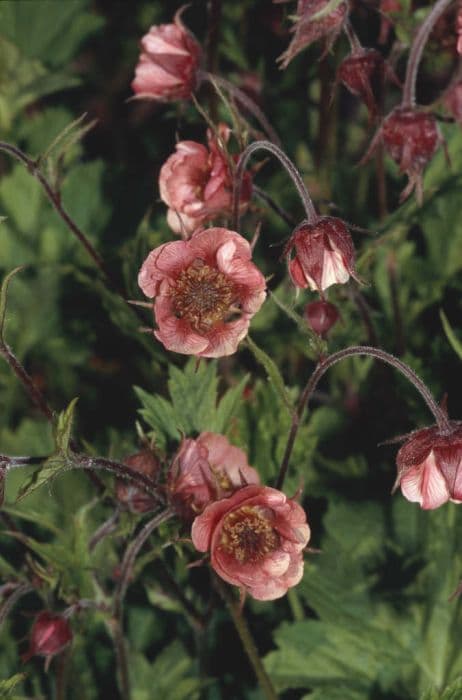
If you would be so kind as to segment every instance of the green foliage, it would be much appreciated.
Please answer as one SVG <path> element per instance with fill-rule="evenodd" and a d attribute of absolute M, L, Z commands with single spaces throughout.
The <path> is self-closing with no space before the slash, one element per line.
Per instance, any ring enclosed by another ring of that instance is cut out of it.
<path fill-rule="evenodd" d="M 12 693 L 19 684 L 23 682 L 26 677 L 26 673 L 19 673 L 8 679 L 0 681 L 0 696 L 1 700 L 5 700 L 12 697 Z"/>
<path fill-rule="evenodd" d="M 202 683 L 193 672 L 193 664 L 191 659 L 185 652 L 180 642 L 176 641 L 167 647 L 166 646 L 151 665 L 142 655 L 132 655 L 130 662 L 133 677 L 135 680 L 133 694 L 134 700 L 151 700 L 153 687 L 157 694 L 170 700 L 198 700 Z"/>
<path fill-rule="evenodd" d="M 152 435 L 159 447 L 164 448 L 169 440 L 179 440 L 182 434 L 190 435 L 206 431 L 221 433 L 227 432 L 231 418 L 248 381 L 248 376 L 243 377 L 237 384 L 226 391 L 222 396 L 218 399 L 218 387 L 217 366 L 215 361 L 198 363 L 192 357 L 181 370 L 171 364 L 169 370 L 168 386 L 170 401 L 157 394 L 151 394 L 136 386 L 135 391 L 142 404 L 139 413 L 152 430 Z"/>

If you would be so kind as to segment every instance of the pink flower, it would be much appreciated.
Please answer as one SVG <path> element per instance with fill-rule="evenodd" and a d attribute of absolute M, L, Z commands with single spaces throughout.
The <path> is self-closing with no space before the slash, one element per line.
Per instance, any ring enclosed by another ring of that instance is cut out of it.
<path fill-rule="evenodd" d="M 203 145 L 192 141 L 181 141 L 176 146 L 176 153 L 170 156 L 161 169 L 159 179 L 159 186 L 161 198 L 169 207 L 167 219 L 169 225 L 175 233 L 191 233 L 203 223 L 219 216 L 230 216 L 232 207 L 232 194 L 233 182 L 225 149 L 231 130 L 221 123 L 219 130 L 220 144 L 210 130 L 207 131 L 208 149 Z M 245 208 L 251 196 L 251 177 L 247 174 L 244 182 L 242 203 Z"/>
<path fill-rule="evenodd" d="M 47 667 L 52 657 L 62 651 L 71 641 L 73 636 L 69 621 L 65 617 L 46 611 L 42 611 L 36 617 L 30 635 L 29 649 L 22 657 L 22 661 L 26 662 L 33 656 L 44 656 L 46 660 Z"/>
<path fill-rule="evenodd" d="M 171 501 L 180 516 L 190 521 L 212 501 L 229 496 L 236 490 L 248 485 L 260 483 L 258 473 L 248 465 L 246 455 L 243 450 L 230 444 L 225 436 L 205 431 L 196 439 L 184 439 L 170 469 L 168 480 L 168 486 Z"/>
<path fill-rule="evenodd" d="M 119 502 L 125 504 L 132 513 L 144 513 L 154 509 L 158 505 L 158 501 L 133 483 L 133 481 L 118 479 L 116 483 L 116 496 Z M 160 469 L 159 461 L 150 450 L 144 450 L 128 457 L 124 460 L 124 464 L 131 468 L 131 469 L 148 477 L 155 481 L 159 473 Z"/>
<path fill-rule="evenodd" d="M 348 2 L 342 2 L 332 11 L 316 19 L 316 15 L 326 8 L 329 0 L 298 0 L 295 23 L 291 30 L 294 36 L 288 48 L 278 59 L 283 69 L 287 67 L 293 58 L 313 42 L 326 37 L 329 48 L 338 36 L 347 17 L 348 11 Z M 288 0 L 273 0 L 277 2 L 285 2 Z"/>
<path fill-rule="evenodd" d="M 208 505 L 202 514 L 195 518 L 192 528 L 192 539 L 195 546 L 201 552 L 211 551 L 211 566 L 224 580 L 249 592 L 251 596 L 259 600 L 270 600 L 278 598 L 285 594 L 287 589 L 299 583 L 303 574 L 303 551 L 311 536 L 304 511 L 299 504 L 278 490 L 262 486 L 248 486 L 239 490 L 231 496 Z"/>
<path fill-rule="evenodd" d="M 197 41 L 181 22 L 180 16 L 181 10 L 175 14 L 174 23 L 152 26 L 149 31 L 141 40 L 142 52 L 135 71 L 135 77 L 131 86 L 137 97 L 165 101 L 190 98 L 198 82 L 198 69 L 202 54 L 201 48 Z"/>
<path fill-rule="evenodd" d="M 448 434 L 441 434 L 437 426 L 415 431 L 400 449 L 397 455 L 398 476 L 395 487 L 399 486 L 405 498 L 412 502 L 418 502 L 423 509 L 433 509 L 438 507 L 449 500 L 457 503 L 462 502 L 462 422 L 451 422 L 452 431 Z"/>
<path fill-rule="evenodd" d="M 354 264 L 354 249 L 351 237 L 345 225 L 340 219 L 328 216 L 318 217 L 314 223 L 302 223 L 293 233 L 286 247 L 285 252 L 288 262 L 289 272 L 293 282 L 298 288 L 308 288 L 321 292 L 336 283 L 346 283 L 350 276 L 355 277 Z M 290 255 L 294 249 L 295 255 L 291 260 Z"/>
<path fill-rule="evenodd" d="M 251 318 L 259 310 L 266 296 L 266 284 L 263 275 L 251 261 L 251 249 L 249 243 L 239 234 L 223 228 L 212 228 L 196 231 L 189 240 L 166 243 L 152 251 L 142 265 L 138 279 L 139 286 L 147 297 L 155 298 L 154 313 L 158 328 L 153 334 L 168 349 L 176 352 L 204 357 L 220 357 L 234 353 L 239 343 L 247 333 Z"/>

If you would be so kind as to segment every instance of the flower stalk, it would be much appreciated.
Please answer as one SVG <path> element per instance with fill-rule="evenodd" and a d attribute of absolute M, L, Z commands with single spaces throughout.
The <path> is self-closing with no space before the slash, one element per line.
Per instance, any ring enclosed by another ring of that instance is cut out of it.
<path fill-rule="evenodd" d="M 420 27 L 413 42 L 407 64 L 405 79 L 402 98 L 402 108 L 409 108 L 415 107 L 416 103 L 416 81 L 418 69 L 424 48 L 433 27 L 437 21 L 452 1 L 453 0 L 438 0 Z"/>
<path fill-rule="evenodd" d="M 436 402 L 428 388 L 425 384 L 408 365 L 392 355 L 378 348 L 367 346 L 353 346 L 339 351 L 321 360 L 310 377 L 300 397 L 293 419 L 276 483 L 276 488 L 281 490 L 285 480 L 291 455 L 305 407 L 308 403 L 320 380 L 327 370 L 338 362 L 348 357 L 363 355 L 373 357 L 393 367 L 402 373 L 414 386 L 421 395 L 434 417 L 440 431 L 443 435 L 451 432 L 451 425 L 445 412 Z"/>
<path fill-rule="evenodd" d="M 302 201 L 305 211 L 308 223 L 313 223 L 317 220 L 318 216 L 311 198 L 304 182 L 298 170 L 282 149 L 269 141 L 262 140 L 251 143 L 241 154 L 236 168 L 234 183 L 233 202 L 233 230 L 239 231 L 240 219 L 240 205 L 242 182 L 246 166 L 249 159 L 257 150 L 266 150 L 276 157 L 287 171 L 293 182 Z"/>
<path fill-rule="evenodd" d="M 246 621 L 243 615 L 239 602 L 235 600 L 234 596 L 228 585 L 224 583 L 221 579 L 215 576 L 214 583 L 217 589 L 227 606 L 232 618 L 235 627 L 243 646 L 244 650 L 256 676 L 261 689 L 264 695 L 267 700 L 277 700 L 278 696 L 260 658 L 256 645 Z"/>

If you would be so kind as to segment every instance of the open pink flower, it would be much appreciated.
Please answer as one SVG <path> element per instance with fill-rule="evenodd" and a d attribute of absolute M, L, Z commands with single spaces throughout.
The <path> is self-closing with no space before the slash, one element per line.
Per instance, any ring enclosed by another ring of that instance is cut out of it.
<path fill-rule="evenodd" d="M 145 98 L 163 101 L 186 99 L 190 98 L 198 82 L 198 69 L 202 54 L 201 48 L 197 41 L 181 22 L 180 16 L 181 10 L 175 14 L 174 23 L 152 26 L 149 31 L 141 40 L 142 52 L 135 71 L 135 77 L 132 83 L 132 88 L 138 98 Z"/>
<path fill-rule="evenodd" d="M 247 485 L 259 483 L 259 476 L 255 469 L 249 466 L 245 452 L 239 448 L 231 445 L 226 437 L 220 434 L 204 432 L 196 439 L 184 439 L 170 469 L 168 480 L 168 487 L 171 501 L 178 513 L 186 520 L 191 520 L 211 502 L 231 495 L 234 491 Z"/>
<path fill-rule="evenodd" d="M 348 14 L 348 4 L 344 0 L 333 10 L 317 18 L 316 15 L 328 7 L 328 0 L 298 0 L 295 23 L 291 30 L 294 36 L 288 48 L 278 59 L 282 68 L 286 68 L 293 58 L 313 42 L 326 37 L 329 47 L 340 33 Z M 273 0 L 277 2 L 285 2 L 288 0 Z"/>
<path fill-rule="evenodd" d="M 289 272 L 293 282 L 298 288 L 308 288 L 321 292 L 333 284 L 347 282 L 350 276 L 355 277 L 354 264 L 354 249 L 351 237 L 345 224 L 338 218 L 327 216 L 321 216 L 313 223 L 302 223 L 294 232 L 286 245 L 285 252 L 287 257 Z M 294 251 L 294 258 L 290 258 L 292 251 Z"/>
<path fill-rule="evenodd" d="M 176 352 L 204 357 L 220 357 L 234 353 L 239 343 L 247 333 L 251 318 L 259 310 L 266 296 L 264 276 L 252 262 L 250 245 L 241 235 L 223 228 L 212 228 L 196 231 L 190 239 L 166 243 L 153 250 L 142 265 L 138 279 L 139 286 L 147 297 L 154 298 L 154 315 L 159 329 L 153 333 L 167 349 Z"/>
<path fill-rule="evenodd" d="M 395 487 L 399 486 L 405 498 L 412 502 L 418 502 L 423 509 L 435 509 L 449 500 L 457 503 L 462 502 L 462 422 L 451 422 L 452 431 L 448 434 L 442 434 L 437 426 L 415 431 L 400 449 L 397 455 L 398 476 Z"/>
<path fill-rule="evenodd" d="M 211 566 L 224 580 L 249 592 L 252 597 L 261 600 L 270 600 L 278 598 L 285 594 L 287 589 L 299 583 L 303 574 L 303 550 L 310 539 L 310 531 L 303 508 L 297 503 L 278 490 L 262 486 L 248 486 L 237 491 L 230 497 L 211 503 L 194 521 L 192 528 L 192 539 L 195 546 L 201 552 L 211 551 Z"/>
<path fill-rule="evenodd" d="M 193 141 L 182 141 L 176 144 L 176 152 L 168 158 L 160 170 L 159 185 L 161 198 L 169 207 L 167 221 L 172 230 L 177 233 L 191 233 L 203 223 L 221 216 L 230 216 L 232 207 L 232 194 L 233 182 L 225 149 L 231 130 L 222 123 L 218 130 L 220 143 L 210 130 L 207 131 L 208 148 L 201 144 Z M 241 201 L 243 208 L 247 205 L 251 195 L 251 185 L 250 176 L 246 174 Z"/>

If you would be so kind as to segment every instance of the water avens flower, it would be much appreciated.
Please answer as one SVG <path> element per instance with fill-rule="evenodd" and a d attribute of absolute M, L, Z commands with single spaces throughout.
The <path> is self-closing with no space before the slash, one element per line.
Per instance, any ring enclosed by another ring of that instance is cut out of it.
<path fill-rule="evenodd" d="M 308 288 L 321 293 L 334 283 L 346 283 L 350 276 L 356 277 L 354 266 L 354 247 L 348 230 L 344 222 L 338 218 L 327 216 L 317 217 L 313 223 L 303 222 L 297 227 L 286 245 L 285 254 L 287 258 L 289 273 L 294 284 L 300 288 Z"/>
<path fill-rule="evenodd" d="M 239 343 L 247 334 L 251 318 L 260 308 L 266 296 L 266 279 L 251 260 L 251 249 L 248 241 L 235 232 L 222 228 L 211 228 L 195 232 L 189 240 L 176 241 L 164 244 L 153 250 L 142 265 L 138 279 L 139 285 L 146 296 L 154 299 L 154 315 L 158 328 L 153 334 L 168 349 L 176 352 L 204 357 L 219 357 L 235 353 Z"/>
<path fill-rule="evenodd" d="M 382 55 L 377 51 L 373 49 L 362 49 L 353 52 L 343 60 L 338 69 L 337 77 L 352 94 L 363 100 L 369 111 L 371 118 L 375 118 L 379 112 L 379 103 L 385 77 L 386 66 Z"/>
<path fill-rule="evenodd" d="M 230 444 L 225 435 L 209 432 L 203 432 L 195 439 L 187 438 L 183 440 L 179 450 L 174 458 L 168 474 L 168 489 L 170 501 L 177 512 L 183 519 L 192 521 L 212 501 L 229 496 L 237 490 L 251 484 L 259 484 L 258 472 L 248 465 L 246 454 L 243 450 Z"/>
<path fill-rule="evenodd" d="M 135 72 L 135 76 L 131 86 L 137 97 L 162 101 L 169 101 L 190 98 L 198 83 L 198 71 L 202 56 L 202 51 L 198 42 L 181 22 L 181 10 L 176 13 L 173 24 L 153 25 L 141 41 L 142 51 Z"/>
<path fill-rule="evenodd" d="M 398 471 L 398 475 L 395 488 L 400 487 L 405 498 L 412 502 L 418 502 L 423 509 L 435 509 L 449 500 L 457 503 L 462 502 L 462 423 L 450 421 L 450 431 L 441 431 L 437 425 L 413 432 L 399 450 L 396 458 Z"/>
<path fill-rule="evenodd" d="M 225 124 L 219 124 L 217 136 L 208 129 L 207 134 L 208 147 L 193 141 L 182 141 L 176 144 L 176 152 L 169 157 L 160 170 L 159 181 L 160 196 L 169 208 L 167 218 L 170 228 L 176 233 L 191 233 L 204 223 L 221 216 L 230 216 L 232 208 L 232 174 L 230 170 L 229 157 L 224 150 L 229 138 L 230 130 Z M 250 176 L 246 173 L 242 190 L 241 209 L 245 208 L 251 196 L 251 185 Z"/>
<path fill-rule="evenodd" d="M 232 496 L 212 503 L 194 521 L 192 528 L 192 539 L 195 546 L 201 552 L 210 551 L 211 565 L 217 574 L 226 581 L 243 589 L 258 600 L 272 600 L 283 596 L 289 588 L 299 583 L 303 574 L 303 551 L 311 536 L 304 509 L 295 501 L 286 497 L 281 491 L 266 486 L 248 486 L 235 492 Z"/>

